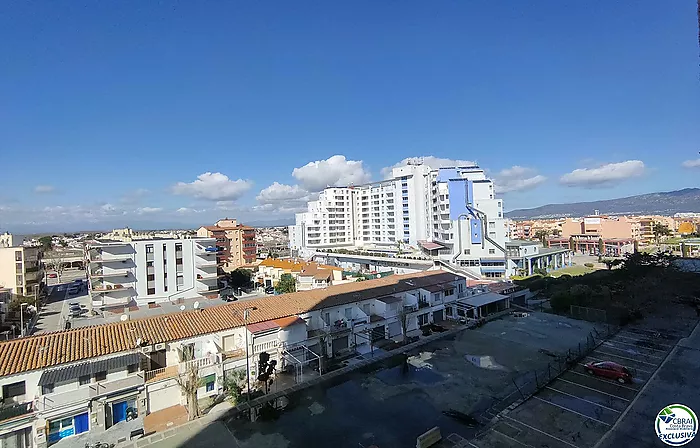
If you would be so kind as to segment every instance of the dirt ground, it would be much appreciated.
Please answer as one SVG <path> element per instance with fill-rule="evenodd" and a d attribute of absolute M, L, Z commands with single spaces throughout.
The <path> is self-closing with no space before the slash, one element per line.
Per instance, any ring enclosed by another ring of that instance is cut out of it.
<path fill-rule="evenodd" d="M 452 418 L 443 415 L 442 411 L 455 410 L 474 416 L 514 389 L 513 381 L 534 369 L 542 369 L 552 358 L 538 351 L 563 352 L 584 340 L 593 329 L 592 324 L 547 314 L 534 313 L 524 318 L 507 317 L 491 322 L 480 328 L 464 331 L 453 338 L 432 343 L 411 354 L 405 364 L 398 358 L 367 371 L 358 371 L 334 382 L 290 396 L 290 406 L 274 420 L 252 422 L 240 420 L 228 421 L 226 425 L 240 447 L 288 447 L 327 446 L 355 448 L 373 445 L 383 448 L 414 446 L 416 437 L 434 426 L 439 426 L 445 436 L 453 433 L 465 438 L 473 437 L 479 428 L 467 426 Z"/>

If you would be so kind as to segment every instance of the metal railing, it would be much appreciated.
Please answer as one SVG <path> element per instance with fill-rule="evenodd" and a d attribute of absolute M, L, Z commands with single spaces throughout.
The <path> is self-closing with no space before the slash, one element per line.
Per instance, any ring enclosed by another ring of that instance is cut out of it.
<path fill-rule="evenodd" d="M 160 381 L 177 377 L 187 372 L 191 366 L 195 366 L 199 369 L 211 366 L 220 363 L 220 359 L 218 355 L 210 356 L 199 358 L 174 365 L 158 369 L 155 369 L 145 372 L 145 382 L 149 382 Z"/>

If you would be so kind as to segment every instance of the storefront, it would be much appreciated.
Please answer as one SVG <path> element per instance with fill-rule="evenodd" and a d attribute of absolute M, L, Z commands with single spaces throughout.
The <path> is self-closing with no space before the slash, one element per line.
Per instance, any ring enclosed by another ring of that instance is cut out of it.
<path fill-rule="evenodd" d="M 54 419 L 47 422 L 48 428 L 48 441 L 50 445 L 64 438 L 83 433 L 89 431 L 89 416 L 87 411 L 83 413 L 69 417 Z"/>

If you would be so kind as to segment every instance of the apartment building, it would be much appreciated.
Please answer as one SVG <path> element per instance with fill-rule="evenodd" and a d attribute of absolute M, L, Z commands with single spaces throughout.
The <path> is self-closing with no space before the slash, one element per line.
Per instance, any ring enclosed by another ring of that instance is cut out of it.
<path fill-rule="evenodd" d="M 125 241 L 94 240 L 86 244 L 86 263 L 88 267 L 89 285 L 93 308 L 127 306 L 133 303 L 140 305 L 197 297 L 217 292 L 219 288 L 216 258 L 218 251 L 215 238 L 193 238 L 191 239 L 160 239 Z"/>
<path fill-rule="evenodd" d="M 39 335 L 0 343 L 0 387 L 3 403 L 0 413 L 0 440 L 16 443 L 10 446 L 43 448 L 59 440 L 88 431 L 102 431 L 134 414 L 141 416 L 186 404 L 186 398 L 175 380 L 195 365 L 201 381 L 197 398 L 218 395 L 229 371 L 244 369 L 248 358 L 251 378 L 255 378 L 259 353 L 266 352 L 279 362 L 277 376 L 290 371 L 294 380 L 302 372 L 318 368 L 320 358 L 337 356 L 351 352 L 364 354 L 385 339 L 397 340 L 420 333 L 420 326 L 450 319 L 474 319 L 509 308 L 508 283 L 498 289 L 473 284 L 463 277 L 444 272 L 435 271 L 386 278 L 223 305 L 173 314 Z M 194 352 L 194 360 L 182 362 L 177 353 L 186 346 Z"/>
<path fill-rule="evenodd" d="M 216 222 L 213 226 L 202 226 L 197 231 L 197 237 L 215 238 L 218 245 L 221 249 L 217 257 L 217 261 L 218 265 L 228 271 L 233 270 L 241 266 L 253 264 L 256 260 L 256 255 L 257 249 L 255 228 L 240 224 L 234 219 L 225 218 Z"/>
<path fill-rule="evenodd" d="M 12 245 L 17 241 L 9 234 L 4 234 L 2 240 L 3 245 L 0 245 L 0 288 L 5 288 L 18 295 L 29 295 L 38 294 L 44 281 L 44 272 L 42 260 L 42 252 L 41 247 L 35 246 Z"/>
<path fill-rule="evenodd" d="M 503 201 L 495 198 L 493 183 L 478 166 L 433 169 L 417 161 L 408 165 L 392 169 L 392 178 L 382 182 L 358 186 L 329 188 L 320 193 L 318 200 L 309 202 L 307 212 L 296 215 L 296 224 L 289 227 L 290 245 L 293 254 L 308 256 L 317 251 L 334 250 L 340 248 L 362 248 L 379 251 L 384 247 L 399 251 L 401 244 L 419 249 L 442 262 L 457 266 L 478 279 L 484 273 L 479 269 L 482 259 L 490 263 L 500 262 L 498 276 L 506 276 L 515 268 L 505 261 L 505 242 L 508 238 L 508 226 L 503 214 Z"/>

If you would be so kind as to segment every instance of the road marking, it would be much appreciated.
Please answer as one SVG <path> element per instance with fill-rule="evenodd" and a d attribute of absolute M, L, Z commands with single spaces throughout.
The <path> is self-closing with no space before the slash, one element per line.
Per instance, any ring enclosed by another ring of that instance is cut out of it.
<path fill-rule="evenodd" d="M 512 441 L 522 446 L 531 448 L 535 448 L 534 446 L 527 444 L 516 439 L 501 432 L 497 430 L 492 428 L 492 431 L 506 438 L 507 439 Z M 520 431 L 520 429 L 517 430 Z M 508 425 L 511 426 L 513 425 Z"/>
<path fill-rule="evenodd" d="M 534 427 L 519 421 L 507 415 L 502 416 L 504 417 L 515 422 L 533 430 L 549 437 L 560 442 L 573 448 L 579 448 L 579 447 L 568 442 L 557 437 L 547 433 Z"/>
<path fill-rule="evenodd" d="M 647 347 L 642 345 L 632 344 L 625 342 L 619 341 L 612 339 L 611 339 L 607 341 L 609 342 L 613 342 L 617 344 L 619 344 L 626 345 L 643 349 L 655 351 L 665 353 L 667 352 L 667 350 L 663 350 L 650 347 Z"/>
<path fill-rule="evenodd" d="M 657 342 L 657 341 L 662 338 L 650 338 L 644 335 L 637 334 L 631 333 L 632 336 L 627 336 L 623 334 L 618 333 L 618 336 L 623 337 L 628 339 L 639 340 L 653 343 L 659 345 L 671 348 L 674 346 L 670 345 L 663 342 Z M 661 340 L 665 341 L 665 339 Z"/>
<path fill-rule="evenodd" d="M 604 355 L 616 357 L 618 358 L 636 362 L 639 363 L 649 365 L 654 367 L 658 367 L 658 364 L 655 364 L 643 361 L 635 360 L 637 359 L 622 356 L 605 352 L 604 352 L 599 349 L 594 353 L 604 354 L 602 355 Z"/>
<path fill-rule="evenodd" d="M 585 357 L 595 361 L 601 362 L 610 361 L 603 359 L 594 357 L 589 355 L 589 356 Z M 636 367 L 631 369 L 648 374 L 654 373 L 652 371 L 644 370 L 646 369 L 636 368 Z M 579 364 L 581 365 L 585 367 L 585 364 Z M 615 355 L 610 355 L 613 356 L 617 356 Z"/>
<path fill-rule="evenodd" d="M 627 402 L 631 401 L 630 400 L 616 395 L 601 391 L 597 389 L 584 385 L 573 382 L 560 377 L 556 379 L 567 383 L 587 389 L 618 399 Z"/>
<path fill-rule="evenodd" d="M 570 409 L 564 406 L 559 405 L 544 399 L 540 398 L 536 396 L 531 397 L 534 398 L 538 400 L 551 405 L 562 409 L 568 411 L 572 413 L 580 416 L 597 422 L 603 424 L 607 426 L 611 426 L 612 425 L 601 421 L 594 418 L 581 413 Z"/>
<path fill-rule="evenodd" d="M 619 411 L 601 404 L 587 400 L 583 398 L 564 392 L 553 388 L 549 386 L 544 387 L 555 392 L 566 395 L 571 397 L 603 408 L 617 413 L 621 413 L 621 411 Z"/>
<path fill-rule="evenodd" d="M 604 346 L 613 349 L 623 351 L 628 354 L 631 355 L 636 355 L 633 353 L 628 352 L 630 351 L 625 351 L 628 349 L 619 348 L 607 341 L 603 343 Z M 641 356 L 650 357 L 659 359 L 663 359 L 663 357 L 639 352 L 638 354 Z"/>
<path fill-rule="evenodd" d="M 624 385 L 620 383 L 609 381 L 605 379 L 592 375 L 584 374 L 570 370 L 569 372 L 573 373 L 580 376 L 593 379 L 598 380 L 604 383 L 617 386 L 618 387 L 630 390 L 636 392 L 638 391 L 638 389 L 632 388 Z"/>

